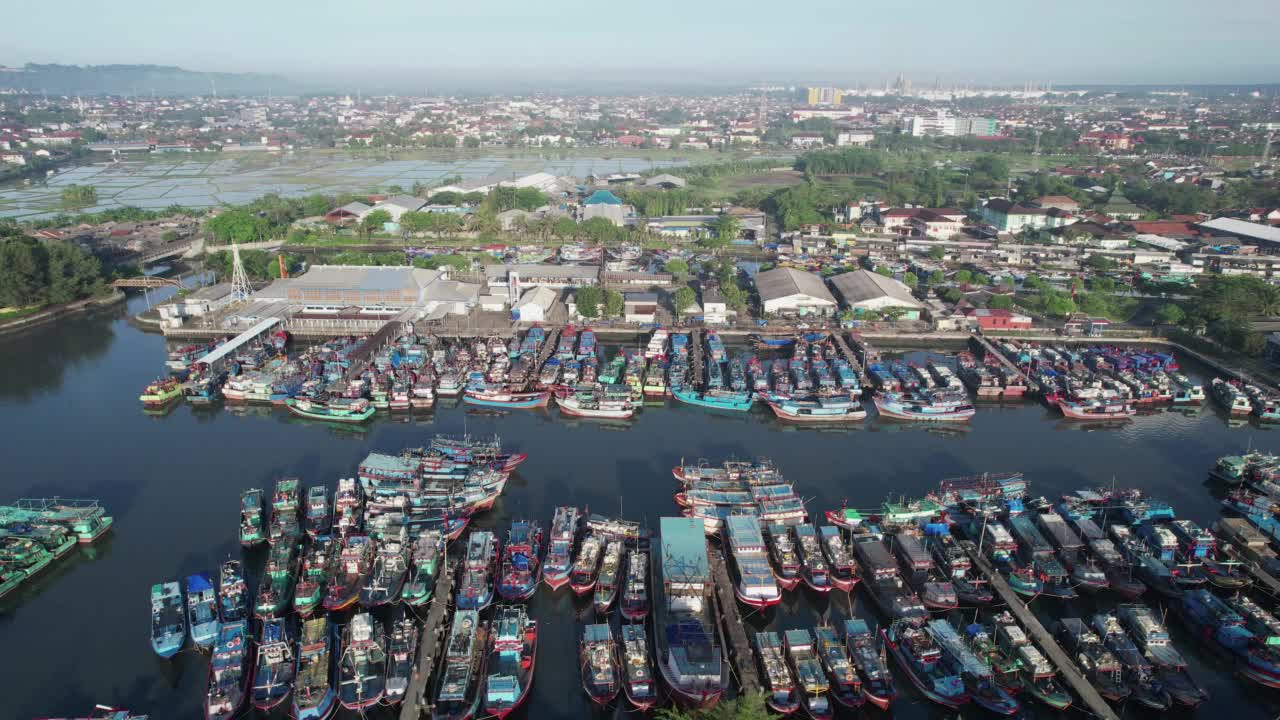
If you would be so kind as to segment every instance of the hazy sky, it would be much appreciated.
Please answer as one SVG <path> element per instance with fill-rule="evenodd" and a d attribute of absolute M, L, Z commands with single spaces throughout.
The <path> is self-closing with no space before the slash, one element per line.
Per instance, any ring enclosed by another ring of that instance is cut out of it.
<path fill-rule="evenodd" d="M 1041 80 L 1059 83 L 1252 83 L 1280 81 L 1280 55 L 1273 35 L 1280 12 L 1276 0 L 1071 0 L 1067 2 L 966 2 L 962 0 L 808 0 L 766 3 L 759 0 L 647 0 L 643 3 L 596 0 L 442 2 L 438 0 L 273 0 L 159 3 L 155 0 L 71 0 L 50 17 L 48 5 L 32 2 L 9 3 L 0 26 L 0 63 L 51 62 L 75 64 L 150 63 L 213 71 L 257 71 L 344 81 L 372 71 L 427 86 L 468 78 L 606 83 L 612 78 L 666 82 L 876 82 L 901 72 L 920 82 L 1017 82 Z"/>

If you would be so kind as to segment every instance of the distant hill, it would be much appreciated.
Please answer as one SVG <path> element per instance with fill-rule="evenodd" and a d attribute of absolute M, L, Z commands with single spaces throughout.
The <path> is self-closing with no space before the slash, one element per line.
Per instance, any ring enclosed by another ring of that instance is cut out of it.
<path fill-rule="evenodd" d="M 158 95 L 209 95 L 215 84 L 218 95 L 264 95 L 268 93 L 287 94 L 295 84 L 281 76 L 251 73 L 216 73 L 192 71 L 178 67 L 151 65 L 103 65 L 85 66 L 29 63 L 20 68 L 0 68 L 0 89 L 12 89 L 61 95 L 144 95 L 154 93 Z"/>

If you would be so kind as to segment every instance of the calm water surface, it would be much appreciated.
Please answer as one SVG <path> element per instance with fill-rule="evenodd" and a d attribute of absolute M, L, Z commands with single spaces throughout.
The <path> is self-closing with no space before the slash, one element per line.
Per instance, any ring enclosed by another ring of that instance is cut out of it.
<path fill-rule="evenodd" d="M 567 421 L 553 411 L 491 416 L 444 408 L 415 420 L 379 420 L 363 431 L 331 429 L 268 410 L 197 412 L 183 405 L 164 418 L 145 415 L 135 397 L 163 365 L 163 339 L 131 328 L 120 308 L 102 315 L 66 321 L 0 342 L 0 444 L 7 469 L 0 481 L 0 500 L 46 495 L 100 498 L 117 521 L 113 533 L 92 548 L 81 549 L 0 605 L 0 673 L 5 719 L 84 712 L 96 702 L 119 704 L 158 718 L 199 717 L 208 664 L 204 656 L 188 651 L 168 662 L 149 651 L 148 587 L 155 582 L 209 569 L 240 549 L 236 539 L 238 493 L 247 486 L 267 487 L 282 474 L 334 487 L 367 453 L 423 445 L 432 433 L 500 433 L 508 446 L 530 454 L 495 509 L 477 523 L 503 532 L 512 517 L 533 516 L 548 525 L 555 504 L 575 504 L 656 524 L 658 516 L 676 513 L 670 469 L 683 459 L 770 456 L 810 501 L 812 515 L 842 503 L 871 508 L 890 496 L 922 494 L 943 478 L 986 471 L 1022 470 L 1036 493 L 1052 497 L 1074 488 L 1110 483 L 1137 486 L 1172 502 L 1180 515 L 1207 524 L 1219 514 L 1205 482 L 1205 471 L 1218 456 L 1253 446 L 1280 450 L 1276 436 L 1257 426 L 1230 427 L 1213 409 L 1147 415 L 1119 428 L 1091 429 L 1065 423 L 1038 404 L 983 406 L 968 430 L 944 430 L 876 423 L 836 432 L 789 428 L 762 413 L 732 418 L 689 407 L 646 408 L 635 421 L 619 426 Z M 543 587 L 531 605 L 543 628 L 536 681 L 522 716 L 566 719 L 594 713 L 579 686 L 574 640 L 593 612 L 566 590 L 554 595 Z M 1247 686 L 1173 623 L 1176 639 L 1213 699 L 1196 714 L 1263 720 L 1280 712 L 1278 696 Z M 854 593 L 852 607 L 844 595 L 825 600 L 794 593 L 780 609 L 749 620 L 757 628 L 811 627 L 824 615 L 836 622 L 850 611 L 871 617 L 869 602 Z M 910 691 L 905 693 L 892 710 L 902 718 L 942 717 L 943 713 Z M 1046 619 L 1065 610 L 1037 600 Z M 1064 611 L 1083 615 L 1093 608 L 1083 602 Z"/>

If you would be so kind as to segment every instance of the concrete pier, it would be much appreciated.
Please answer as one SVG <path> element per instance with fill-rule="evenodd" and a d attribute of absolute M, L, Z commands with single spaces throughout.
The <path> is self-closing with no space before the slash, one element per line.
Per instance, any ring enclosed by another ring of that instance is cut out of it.
<path fill-rule="evenodd" d="M 1059 675 L 1071 688 L 1075 695 L 1092 714 L 1103 720 L 1119 720 L 1119 716 L 1082 674 L 1071 659 L 1058 644 L 1055 638 L 1044 627 L 987 559 L 979 553 L 975 545 L 969 541 L 961 541 L 960 544 L 970 556 L 975 566 L 988 577 L 992 587 L 997 592 L 1024 629 L 1059 671 Z"/>
<path fill-rule="evenodd" d="M 426 619 L 422 628 L 416 666 L 402 704 L 399 720 L 419 720 L 430 705 L 431 699 L 428 695 L 432 674 L 438 658 L 438 649 L 442 643 L 442 636 L 448 630 L 446 621 L 454 575 L 454 564 L 446 557 L 438 575 Z"/>
<path fill-rule="evenodd" d="M 741 617 L 733 588 L 733 584 L 727 570 L 722 552 L 712 544 L 707 549 L 713 575 L 720 620 L 723 626 L 727 657 L 732 664 L 739 687 L 742 693 L 758 691 L 761 686 L 746 629 Z"/>

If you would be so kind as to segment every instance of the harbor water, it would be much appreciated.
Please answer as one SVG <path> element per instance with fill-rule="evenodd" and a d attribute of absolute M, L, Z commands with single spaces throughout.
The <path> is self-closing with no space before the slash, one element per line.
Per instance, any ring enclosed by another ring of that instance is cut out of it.
<path fill-rule="evenodd" d="M 512 518 L 534 517 L 547 527 L 556 505 L 571 504 L 657 526 L 659 516 L 678 514 L 671 468 L 687 460 L 770 457 L 807 500 L 811 519 L 843 503 L 869 509 L 890 498 L 920 496 L 945 478 L 984 472 L 1023 471 L 1034 494 L 1054 497 L 1073 489 L 1102 485 L 1133 486 L 1170 502 L 1181 516 L 1209 525 L 1220 513 L 1206 473 L 1217 457 L 1246 449 L 1280 450 L 1280 436 L 1254 424 L 1231 424 L 1211 405 L 1191 411 L 1159 411 L 1114 427 L 1072 423 L 1038 403 L 983 404 L 967 428 L 937 428 L 873 420 L 837 430 L 788 427 L 763 409 L 747 414 L 728 414 L 672 404 L 646 407 L 634 420 L 620 423 L 567 419 L 553 410 L 484 413 L 446 406 L 412 418 L 382 416 L 363 429 L 304 421 L 270 408 L 196 410 L 183 404 L 164 416 L 149 416 L 138 407 L 137 392 L 163 368 L 164 338 L 135 329 L 126 318 L 146 307 L 139 298 L 124 306 L 0 339 L 0 441 L 6 466 L 0 484 L 0 501 L 50 495 L 99 498 L 116 521 L 113 531 L 97 544 L 79 549 L 0 602 L 0 676 L 5 693 L 3 718 L 27 718 L 85 712 L 96 703 L 123 706 L 158 719 L 200 716 L 208 657 L 190 650 L 160 661 L 150 650 L 147 594 L 150 584 L 215 569 L 222 560 L 241 553 L 236 534 L 240 491 L 289 475 L 334 488 L 370 452 L 423 446 L 434 433 L 500 434 L 506 447 L 529 454 L 494 509 L 476 521 L 504 536 Z M 541 587 L 530 604 L 541 625 L 540 656 L 531 696 L 515 717 L 564 718 L 620 712 L 594 709 L 582 690 L 575 657 L 582 626 L 594 621 L 589 601 Z M 1194 714 L 1260 720 L 1280 714 L 1280 696 L 1234 678 L 1228 663 L 1197 643 L 1169 616 L 1175 640 L 1212 698 Z M 827 617 L 836 626 L 847 612 L 875 617 L 861 589 L 821 598 L 794 590 L 780 607 L 747 619 L 755 629 L 811 627 Z M 900 676 L 901 697 L 892 709 L 898 718 L 942 717 L 942 711 L 916 694 Z M 1093 612 L 1092 598 L 1067 605 L 1039 598 L 1032 607 L 1044 620 Z M 256 573 L 264 559 L 254 554 L 247 564 Z M 1142 716 L 1140 709 L 1124 708 L 1123 715 Z M 380 707 L 369 716 L 392 717 Z"/>

